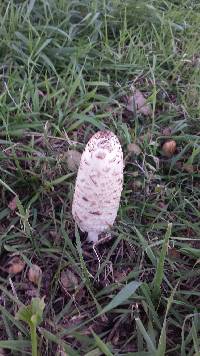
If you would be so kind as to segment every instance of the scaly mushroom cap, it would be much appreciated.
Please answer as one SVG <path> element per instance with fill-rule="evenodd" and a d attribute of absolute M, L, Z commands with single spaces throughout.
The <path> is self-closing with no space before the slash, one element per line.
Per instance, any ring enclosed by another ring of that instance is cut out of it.
<path fill-rule="evenodd" d="M 110 131 L 99 131 L 90 139 L 82 155 L 75 186 L 75 190 L 72 207 L 72 213 L 76 222 L 82 231 L 87 231 L 89 240 L 95 242 L 98 240 L 98 236 L 101 232 L 109 230 L 115 220 L 119 206 L 123 183 L 123 155 L 120 143 L 117 137 Z"/>

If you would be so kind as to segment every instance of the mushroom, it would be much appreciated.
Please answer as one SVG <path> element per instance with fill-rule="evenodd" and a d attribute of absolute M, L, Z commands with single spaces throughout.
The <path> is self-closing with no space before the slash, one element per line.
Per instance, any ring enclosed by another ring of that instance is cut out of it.
<path fill-rule="evenodd" d="M 72 207 L 72 213 L 75 221 L 79 227 L 83 232 L 88 232 L 88 240 L 94 243 L 98 241 L 98 237 L 100 233 L 107 231 L 111 228 L 117 216 L 123 184 L 123 152 L 118 138 L 110 131 L 100 131 L 94 134 L 87 144 L 81 158 L 80 164 L 76 181 Z"/>
<path fill-rule="evenodd" d="M 163 155 L 169 158 L 172 157 L 176 150 L 176 142 L 173 140 L 169 140 L 171 141 L 167 141 L 163 144 L 162 149 Z"/>

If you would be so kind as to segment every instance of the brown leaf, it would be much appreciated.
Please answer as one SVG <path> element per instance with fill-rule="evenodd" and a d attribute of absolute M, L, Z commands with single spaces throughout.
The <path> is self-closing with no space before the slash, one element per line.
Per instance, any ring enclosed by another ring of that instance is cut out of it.
<path fill-rule="evenodd" d="M 85 295 L 86 293 L 84 289 L 82 288 L 78 289 L 77 288 L 75 295 L 75 299 L 77 303 L 81 303 L 84 298 L 85 300 Z"/>
<path fill-rule="evenodd" d="M 172 131 L 170 127 L 167 127 L 162 130 L 162 134 L 165 136 L 171 136 Z"/>
<path fill-rule="evenodd" d="M 129 152 L 134 153 L 136 155 L 140 155 L 142 151 L 141 151 L 140 147 L 136 144 L 134 143 L 128 144 L 128 148 L 127 146 Z"/>
<path fill-rule="evenodd" d="M 144 96 L 140 90 L 135 90 L 134 92 L 133 90 L 133 95 L 127 96 L 127 105 L 126 107 L 128 111 L 134 112 L 134 108 L 136 108 L 136 111 L 140 113 L 145 116 L 151 116 L 152 112 L 150 104 L 148 103 L 147 102 Z"/>
<path fill-rule="evenodd" d="M 50 230 L 49 233 L 50 237 L 53 239 L 55 244 L 59 244 L 61 239 L 61 236 L 54 230 Z"/>
<path fill-rule="evenodd" d="M 25 292 L 26 296 L 31 297 L 32 298 L 37 297 L 38 294 L 37 287 L 36 288 L 32 287 L 34 288 L 30 288 L 30 283 L 28 287 L 27 285 L 27 288 Z"/>
<path fill-rule="evenodd" d="M 136 107 L 138 111 L 139 112 L 145 116 L 150 116 L 152 112 L 151 109 L 151 107 L 149 103 L 146 103 L 146 100 L 143 95 L 139 90 L 136 90 L 134 94 L 134 98 L 136 106 Z"/>
<path fill-rule="evenodd" d="M 30 281 L 36 285 L 38 285 L 40 280 L 41 280 L 42 276 L 42 272 L 41 268 L 37 265 L 35 264 L 34 263 L 30 269 L 29 268 L 28 277 L 29 281 Z"/>
<path fill-rule="evenodd" d="M 9 202 L 8 206 L 10 210 L 14 212 L 16 210 L 17 206 L 16 201 L 17 203 L 17 196 L 16 196 Z"/>
<path fill-rule="evenodd" d="M 173 140 L 169 140 L 171 141 L 167 141 L 163 144 L 162 149 L 162 151 L 163 155 L 169 158 L 172 157 L 176 150 L 176 142 Z"/>
<path fill-rule="evenodd" d="M 123 281 L 123 279 L 127 276 L 130 271 L 128 267 L 126 270 L 120 271 L 114 271 L 114 278 L 115 282 L 119 282 Z"/>
<path fill-rule="evenodd" d="M 77 171 L 80 163 L 81 157 L 81 153 L 75 150 L 71 150 L 66 153 L 67 163 L 67 165 L 69 170 L 74 172 Z"/>
<path fill-rule="evenodd" d="M 175 258 L 176 259 L 180 259 L 181 255 L 180 257 L 180 252 L 175 248 L 174 247 L 169 249 L 168 248 L 168 253 L 169 257 Z"/>
<path fill-rule="evenodd" d="M 68 290 L 75 289 L 78 285 L 78 279 L 73 272 L 69 269 L 66 269 L 61 272 L 61 278 L 60 278 L 63 288 Z"/>
<path fill-rule="evenodd" d="M 184 165 L 183 163 L 182 169 L 187 172 L 189 173 L 193 173 L 194 172 L 194 168 L 192 164 L 189 164 L 185 163 Z"/>
<path fill-rule="evenodd" d="M 23 260 L 18 256 L 14 256 L 7 264 L 5 268 L 6 270 L 9 274 L 13 274 L 15 275 L 19 273 L 21 273 L 25 266 L 25 264 Z"/>
<path fill-rule="evenodd" d="M 135 106 L 134 97 L 135 96 L 131 95 L 126 97 L 127 101 L 126 108 L 128 111 L 132 112 L 136 111 L 134 110 Z"/>
<path fill-rule="evenodd" d="M 167 204 L 163 203 L 165 202 L 160 201 L 159 203 L 158 201 L 158 207 L 161 209 L 167 210 Z"/>

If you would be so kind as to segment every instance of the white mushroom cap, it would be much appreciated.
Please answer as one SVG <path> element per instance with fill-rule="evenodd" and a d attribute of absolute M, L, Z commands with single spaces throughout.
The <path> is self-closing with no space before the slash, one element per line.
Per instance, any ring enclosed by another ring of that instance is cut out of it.
<path fill-rule="evenodd" d="M 75 186 L 75 190 L 72 207 L 72 213 L 76 222 L 82 231 L 88 232 L 88 239 L 94 242 L 98 241 L 98 236 L 101 232 L 109 230 L 115 220 L 119 206 L 123 183 L 123 155 L 120 143 L 117 137 L 110 131 L 99 131 L 90 139 L 82 155 Z"/>

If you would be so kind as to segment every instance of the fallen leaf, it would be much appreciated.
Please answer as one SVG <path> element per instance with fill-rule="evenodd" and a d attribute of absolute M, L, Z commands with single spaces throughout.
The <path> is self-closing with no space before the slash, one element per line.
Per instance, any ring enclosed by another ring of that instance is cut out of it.
<path fill-rule="evenodd" d="M 131 112 L 135 112 L 135 104 L 134 97 L 135 96 L 131 95 L 126 97 L 127 101 L 126 105 L 126 109 Z"/>
<path fill-rule="evenodd" d="M 169 158 L 172 157 L 176 150 L 176 142 L 173 140 L 169 140 L 171 141 L 167 141 L 163 144 L 162 149 L 162 151 L 163 155 Z"/>
<path fill-rule="evenodd" d="M 171 136 L 172 131 L 170 127 L 167 127 L 162 130 L 162 134 L 165 136 Z"/>
<path fill-rule="evenodd" d="M 136 155 L 140 155 L 142 151 L 141 151 L 140 147 L 136 144 L 134 143 L 128 144 L 128 148 L 127 146 L 129 152 L 134 153 Z"/>
<path fill-rule="evenodd" d="M 61 272 L 61 279 L 60 277 L 61 283 L 64 289 L 73 290 L 71 289 L 76 289 L 76 288 L 78 285 L 78 279 L 73 272 L 69 269 L 66 269 Z"/>
<path fill-rule="evenodd" d="M 77 303 L 81 303 L 84 298 L 85 300 L 85 296 L 86 292 L 84 288 L 79 288 L 81 289 L 77 289 L 75 295 L 75 299 Z"/>
<path fill-rule="evenodd" d="M 183 163 L 182 169 L 187 172 L 189 173 L 193 173 L 194 172 L 194 168 L 192 164 L 189 164 L 185 163 L 184 165 Z"/>
<path fill-rule="evenodd" d="M 128 268 L 122 271 L 114 271 L 114 278 L 115 282 L 119 282 L 123 281 L 123 278 L 124 280 L 130 271 L 130 269 Z"/>
<path fill-rule="evenodd" d="M 176 259 L 180 259 L 181 257 L 180 252 L 175 248 L 173 247 L 168 249 L 168 253 L 169 257 L 175 258 Z"/>
<path fill-rule="evenodd" d="M 135 90 L 137 91 L 134 94 L 134 98 L 137 110 L 142 114 L 146 116 L 152 115 L 150 114 L 152 113 L 150 104 L 146 102 L 146 100 L 143 95 L 139 90 Z"/>
<path fill-rule="evenodd" d="M 6 270 L 9 274 L 13 274 L 15 275 L 19 273 L 21 273 L 25 266 L 25 264 L 23 260 L 18 256 L 14 256 L 7 264 L 5 268 Z"/>
<path fill-rule="evenodd" d="M 32 298 L 37 297 L 38 293 L 38 292 L 37 288 L 30 288 L 30 285 L 28 285 L 26 289 L 25 293 L 27 297 L 31 297 Z"/>
<path fill-rule="evenodd" d="M 151 116 L 152 113 L 151 106 L 147 101 L 144 96 L 140 90 L 134 90 L 133 88 L 133 95 L 127 96 L 127 104 L 126 109 L 129 111 L 133 112 L 135 111 L 134 109 L 136 108 L 136 111 L 140 113 L 145 116 Z"/>
<path fill-rule="evenodd" d="M 158 201 L 158 207 L 161 209 L 167 210 L 167 204 L 163 203 L 165 202 L 160 201 L 159 203 Z"/>
<path fill-rule="evenodd" d="M 30 268 L 28 272 L 28 277 L 29 281 L 30 281 L 35 284 L 38 285 L 40 280 L 41 280 L 42 276 L 42 271 L 40 267 L 38 265 L 34 264 Z"/>
<path fill-rule="evenodd" d="M 50 230 L 49 233 L 50 237 L 53 239 L 55 244 L 58 244 L 60 242 L 61 238 L 61 236 L 54 230 Z"/>
<path fill-rule="evenodd" d="M 80 163 L 81 157 L 81 153 L 75 150 L 71 150 L 66 153 L 67 163 L 67 165 L 69 170 L 74 172 L 77 171 Z"/>
<path fill-rule="evenodd" d="M 8 206 L 10 210 L 14 212 L 16 210 L 17 206 L 16 201 L 17 203 L 17 196 L 16 196 L 9 202 Z"/>

